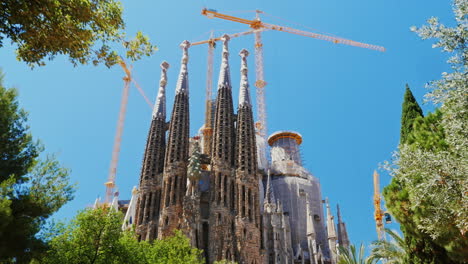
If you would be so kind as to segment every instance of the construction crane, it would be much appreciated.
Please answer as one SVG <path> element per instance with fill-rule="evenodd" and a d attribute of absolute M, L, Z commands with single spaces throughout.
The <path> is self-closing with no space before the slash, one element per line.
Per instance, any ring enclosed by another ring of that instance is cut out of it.
<path fill-rule="evenodd" d="M 382 219 L 383 219 L 383 212 L 381 208 L 381 204 L 380 185 L 379 174 L 374 170 L 373 178 L 374 184 L 374 217 L 376 224 L 376 229 L 378 237 L 378 241 L 384 239 L 384 227 Z"/>
<path fill-rule="evenodd" d="M 256 9 L 256 18 L 253 20 L 246 19 L 219 13 L 216 10 L 204 8 L 201 13 L 209 18 L 218 18 L 248 25 L 252 30 L 241 33 L 238 33 L 238 36 L 250 34 L 254 33 L 254 38 L 256 73 L 256 80 L 255 85 L 256 89 L 257 109 L 257 118 L 258 120 L 255 125 L 257 129 L 257 132 L 263 139 L 266 143 L 267 131 L 267 117 L 265 97 L 265 88 L 267 83 L 264 79 L 263 48 L 263 44 L 261 36 L 261 31 L 272 30 L 285 32 L 313 38 L 329 41 L 337 44 L 341 44 L 359 47 L 384 52 L 385 48 L 380 46 L 363 43 L 338 37 L 299 30 L 289 27 L 271 24 L 262 22 L 260 18 L 261 11 Z M 212 39 L 195 43 L 196 44 L 210 43 L 220 40 L 220 38 L 212 38 Z M 266 150 L 262 153 L 265 155 L 264 159 L 266 160 Z M 208 65 L 208 68 L 212 67 L 212 65 Z"/>
<path fill-rule="evenodd" d="M 104 202 L 106 204 L 110 204 L 112 201 L 114 195 L 116 174 L 120 152 L 123 131 L 126 112 L 127 108 L 130 85 L 132 82 L 152 110 L 153 105 L 148 98 L 138 83 L 132 78 L 131 71 L 131 67 L 128 67 L 124 60 L 120 57 L 119 63 L 125 74 L 123 78 L 124 84 L 124 89 L 123 89 L 117 126 L 116 133 L 113 146 L 112 157 L 110 165 L 109 173 L 107 181 L 103 184 L 106 186 L 106 192 Z"/>

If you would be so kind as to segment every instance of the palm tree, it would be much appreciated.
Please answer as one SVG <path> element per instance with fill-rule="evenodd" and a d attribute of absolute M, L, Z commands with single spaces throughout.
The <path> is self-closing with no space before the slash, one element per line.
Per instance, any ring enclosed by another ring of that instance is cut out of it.
<path fill-rule="evenodd" d="M 336 264 L 371 264 L 375 263 L 370 259 L 368 258 L 366 259 L 364 255 L 365 249 L 364 245 L 361 244 L 359 248 L 359 252 L 357 252 L 356 247 L 352 245 L 348 248 L 340 246 L 338 249 L 340 254 L 339 253 L 338 263 Z"/>
<path fill-rule="evenodd" d="M 372 245 L 371 255 L 370 255 L 369 259 L 376 262 L 381 261 L 386 264 L 400 264 L 404 263 L 405 255 L 406 257 L 406 245 L 402 237 L 400 237 L 398 233 L 389 229 L 385 229 L 385 232 L 391 236 L 392 240 L 389 241 L 385 240 L 378 240 L 373 242 Z"/>

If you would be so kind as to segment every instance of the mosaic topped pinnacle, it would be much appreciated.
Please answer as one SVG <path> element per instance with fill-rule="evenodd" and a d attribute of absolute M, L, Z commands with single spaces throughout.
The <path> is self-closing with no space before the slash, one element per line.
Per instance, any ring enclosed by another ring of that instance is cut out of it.
<path fill-rule="evenodd" d="M 187 65 L 189 57 L 188 54 L 188 49 L 191 45 L 189 41 L 185 40 L 180 44 L 180 46 L 183 50 L 183 54 L 181 62 L 181 67 L 179 76 L 176 87 L 176 94 L 183 93 L 188 95 L 189 90 L 188 81 L 188 74 Z"/>
<path fill-rule="evenodd" d="M 229 62 L 228 60 L 229 58 L 228 43 L 230 39 L 229 35 L 225 34 L 221 37 L 223 43 L 222 60 L 220 70 L 219 80 L 218 83 L 218 89 L 221 89 L 222 87 L 226 87 L 231 90 L 231 84 L 230 73 Z"/>
<path fill-rule="evenodd" d="M 239 101 L 239 105 L 251 105 L 250 94 L 248 80 L 248 75 L 247 58 L 249 54 L 249 53 L 246 49 L 242 49 L 239 54 L 241 58 L 241 77 L 240 86 Z"/>
<path fill-rule="evenodd" d="M 159 88 L 155 106 L 153 110 L 153 118 L 158 117 L 165 119 L 166 117 L 166 100 L 165 89 L 167 82 L 167 69 L 168 69 L 170 65 L 165 61 L 163 61 L 160 66 L 161 68 L 161 76 L 159 84 Z"/>

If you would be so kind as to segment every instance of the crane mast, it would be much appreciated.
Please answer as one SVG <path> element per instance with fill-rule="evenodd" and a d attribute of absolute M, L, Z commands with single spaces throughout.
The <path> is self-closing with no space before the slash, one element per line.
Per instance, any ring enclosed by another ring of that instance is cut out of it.
<path fill-rule="evenodd" d="M 380 185 L 379 175 L 375 170 L 373 175 L 374 185 L 374 217 L 376 224 L 376 229 L 378 237 L 378 240 L 382 240 L 384 237 L 384 233 L 382 217 L 383 217 L 383 212 L 381 208 L 381 204 Z"/>
<path fill-rule="evenodd" d="M 122 137 L 125 120 L 126 112 L 127 109 L 130 84 L 133 83 L 143 98 L 151 109 L 153 108 L 153 105 L 148 98 L 138 83 L 133 79 L 131 73 L 131 69 L 127 65 L 121 57 L 119 63 L 125 74 L 123 78 L 124 83 L 124 87 L 121 100 L 118 120 L 117 125 L 116 133 L 113 146 L 112 155 L 109 171 L 108 179 L 104 184 L 106 187 L 106 192 L 105 196 L 104 203 L 107 204 L 111 203 L 113 198 L 116 185 L 115 182 L 121 146 Z"/>
<path fill-rule="evenodd" d="M 256 76 L 256 80 L 255 84 L 256 90 L 257 114 L 257 120 L 258 120 L 256 124 L 257 132 L 264 140 L 264 142 L 267 142 L 267 134 L 268 136 L 267 127 L 267 115 L 265 98 L 266 98 L 265 92 L 265 88 L 267 84 L 264 79 L 263 49 L 263 45 L 261 35 L 261 31 L 257 30 L 254 35 L 255 37 L 255 54 Z M 260 20 L 259 15 L 260 11 L 256 10 L 256 19 Z M 261 154 L 266 155 L 265 151 Z M 262 158 L 266 160 L 266 156 Z"/>
<path fill-rule="evenodd" d="M 204 140 L 203 141 L 203 153 L 209 155 L 211 154 L 211 148 L 212 126 L 212 106 L 213 102 L 212 98 L 213 66 L 213 59 L 214 55 L 215 41 L 213 40 L 208 43 L 207 69 L 206 84 L 206 95 L 205 93 L 206 101 L 205 124 L 203 131 Z M 213 39 L 213 30 L 210 35 L 210 39 Z"/>
<path fill-rule="evenodd" d="M 116 133 L 113 147 L 112 156 L 109 172 L 108 180 L 105 184 L 106 188 L 106 193 L 104 202 L 107 204 L 111 202 L 114 194 L 116 173 L 120 152 L 123 131 L 126 112 L 128 101 L 129 89 L 131 81 L 131 72 L 123 60 L 119 60 L 119 64 L 125 72 L 125 76 L 123 77 L 124 83 L 124 87 L 122 95 Z"/>

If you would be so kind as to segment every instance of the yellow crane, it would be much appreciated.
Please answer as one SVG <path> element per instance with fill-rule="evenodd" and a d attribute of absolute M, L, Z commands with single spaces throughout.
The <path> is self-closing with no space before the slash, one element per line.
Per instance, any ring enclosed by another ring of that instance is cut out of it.
<path fill-rule="evenodd" d="M 381 208 L 380 182 L 379 175 L 374 169 L 373 179 L 374 183 L 374 217 L 376 224 L 376 228 L 378 239 L 379 240 L 383 239 L 384 237 L 384 228 L 382 218 L 383 220 L 383 212 Z"/>
<path fill-rule="evenodd" d="M 384 52 L 385 48 L 380 46 L 368 44 L 346 39 L 339 37 L 300 30 L 285 26 L 270 24 L 261 21 L 260 14 L 265 12 L 256 9 L 256 18 L 252 20 L 241 18 L 220 13 L 215 10 L 204 8 L 201 13 L 209 18 L 218 18 L 244 24 L 249 26 L 251 30 L 244 32 L 230 35 L 231 38 L 250 34 L 254 34 L 254 38 L 256 73 L 256 80 L 255 84 L 256 88 L 257 110 L 257 117 L 258 121 L 256 123 L 257 132 L 264 140 L 266 143 L 267 131 L 267 118 L 265 96 L 265 88 L 267 84 L 264 78 L 263 49 L 263 44 L 261 36 L 262 31 L 272 30 L 284 32 L 319 39 L 332 42 L 336 44 L 342 44 Z M 208 73 L 212 72 L 212 58 L 211 60 L 215 41 L 216 42 L 222 38 L 212 38 L 208 40 L 192 43 L 192 46 L 209 43 L 208 64 Z M 210 80 L 206 82 L 211 85 L 212 81 Z M 211 95 L 211 86 L 206 89 L 210 88 L 209 95 Z M 266 155 L 266 151 L 264 151 L 262 155 Z M 210 96 L 207 101 L 212 99 Z M 212 78 L 211 74 L 208 78 Z M 266 161 L 266 156 L 264 158 Z"/>
<path fill-rule="evenodd" d="M 381 205 L 380 182 L 380 175 L 374 170 L 373 178 L 374 184 L 374 217 L 376 224 L 376 229 L 378 237 L 378 241 L 379 240 L 385 239 L 384 225 L 384 221 L 385 219 L 385 224 L 389 224 L 392 223 L 391 217 L 390 213 L 383 210 L 382 209 Z"/>
<path fill-rule="evenodd" d="M 111 203 L 114 195 L 115 187 L 116 186 L 115 182 L 120 151 L 123 131 L 126 112 L 128 101 L 129 92 L 130 84 L 133 83 L 148 105 L 152 110 L 153 105 L 148 98 L 140 86 L 132 77 L 131 71 L 131 67 L 128 67 L 124 60 L 120 57 L 119 63 L 125 74 L 123 78 L 124 83 L 124 87 L 121 100 L 118 120 L 117 125 L 116 133 L 113 146 L 112 157 L 110 165 L 109 173 L 107 181 L 103 184 L 106 186 L 106 192 L 105 196 L 104 203 L 107 204 Z"/>

